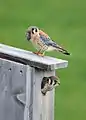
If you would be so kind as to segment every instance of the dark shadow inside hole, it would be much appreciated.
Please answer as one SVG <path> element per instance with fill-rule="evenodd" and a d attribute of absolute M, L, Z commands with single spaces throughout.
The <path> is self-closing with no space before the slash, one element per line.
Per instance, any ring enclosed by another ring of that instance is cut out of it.
<path fill-rule="evenodd" d="M 11 69 L 13 68 L 9 68 L 9 71 L 13 70 Z"/>
<path fill-rule="evenodd" d="M 21 71 L 20 69 L 20 73 L 23 73 L 22 69 Z"/>

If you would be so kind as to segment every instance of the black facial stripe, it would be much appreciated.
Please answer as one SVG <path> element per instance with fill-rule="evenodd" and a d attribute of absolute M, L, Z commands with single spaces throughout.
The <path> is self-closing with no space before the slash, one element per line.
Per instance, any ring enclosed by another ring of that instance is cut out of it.
<path fill-rule="evenodd" d="M 54 80 L 50 79 L 51 80 L 50 84 L 54 83 L 53 82 L 53 81 Z"/>
<path fill-rule="evenodd" d="M 49 78 L 47 76 L 47 82 L 46 80 L 47 84 L 49 82 Z"/>
<path fill-rule="evenodd" d="M 32 28 L 32 32 L 34 29 L 35 28 Z"/>
<path fill-rule="evenodd" d="M 32 32 L 34 35 L 34 28 L 32 28 Z"/>
<path fill-rule="evenodd" d="M 35 32 L 37 32 L 37 29 L 35 29 Z"/>
<path fill-rule="evenodd" d="M 54 80 L 54 85 L 57 84 L 57 80 Z"/>

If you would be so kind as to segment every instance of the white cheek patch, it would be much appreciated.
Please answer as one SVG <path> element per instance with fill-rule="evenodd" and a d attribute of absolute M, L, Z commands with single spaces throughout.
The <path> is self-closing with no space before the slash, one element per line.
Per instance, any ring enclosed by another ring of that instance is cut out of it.
<path fill-rule="evenodd" d="M 51 83 L 51 79 L 49 79 L 49 86 Z"/>
<path fill-rule="evenodd" d="M 35 28 L 33 31 L 35 35 Z"/>

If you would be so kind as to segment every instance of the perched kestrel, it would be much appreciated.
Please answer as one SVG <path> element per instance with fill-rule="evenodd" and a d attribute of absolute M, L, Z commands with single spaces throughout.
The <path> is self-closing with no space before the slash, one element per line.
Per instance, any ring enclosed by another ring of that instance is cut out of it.
<path fill-rule="evenodd" d="M 26 35 L 28 42 L 30 39 L 32 43 L 37 50 L 37 52 L 33 52 L 36 54 L 42 56 L 44 56 L 45 51 L 54 51 L 52 50 L 58 51 L 64 54 L 69 55 L 70 55 L 70 53 L 62 47 L 59 45 L 54 41 L 44 32 L 37 27 L 35 26 L 31 26 L 27 29 L 26 34 Z"/>

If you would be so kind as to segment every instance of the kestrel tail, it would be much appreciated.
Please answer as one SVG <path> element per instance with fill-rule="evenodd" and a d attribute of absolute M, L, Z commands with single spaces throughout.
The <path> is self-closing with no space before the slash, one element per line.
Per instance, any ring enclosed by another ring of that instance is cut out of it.
<path fill-rule="evenodd" d="M 44 32 L 37 27 L 35 26 L 30 26 L 27 31 L 26 34 L 27 39 L 29 42 L 29 39 L 37 50 L 37 52 L 34 52 L 37 54 L 41 56 L 43 56 L 46 51 L 54 51 L 52 50 L 58 51 L 64 54 L 69 55 L 70 55 L 70 53 L 62 47 L 55 42 Z"/>

